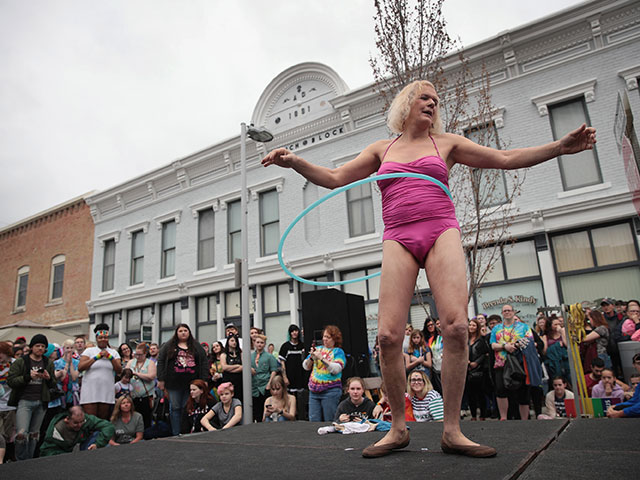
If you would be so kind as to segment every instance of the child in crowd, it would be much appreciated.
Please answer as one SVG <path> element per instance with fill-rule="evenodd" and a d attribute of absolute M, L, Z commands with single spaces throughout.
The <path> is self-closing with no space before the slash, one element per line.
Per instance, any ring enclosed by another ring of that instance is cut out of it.
<path fill-rule="evenodd" d="M 227 429 L 239 424 L 242 419 L 242 405 L 240 401 L 234 397 L 234 385 L 230 382 L 225 382 L 218 386 L 218 393 L 220 397 L 220 402 L 213 406 L 206 415 L 202 418 L 201 423 L 208 431 L 212 431 L 222 429 Z M 215 426 L 210 423 L 213 418 Z"/>
<path fill-rule="evenodd" d="M 129 368 L 123 368 L 122 373 L 121 380 L 115 383 L 115 398 L 117 399 L 125 395 L 131 396 L 133 391 L 133 387 L 130 382 L 133 375 L 133 371 Z"/>
<path fill-rule="evenodd" d="M 352 377 L 347 380 L 346 389 L 349 396 L 338 405 L 334 418 L 334 422 L 340 422 L 359 421 L 365 419 L 373 418 L 373 414 L 375 405 L 371 400 L 364 395 L 364 381 L 359 377 Z"/>
<path fill-rule="evenodd" d="M 553 390 L 547 393 L 545 403 L 547 410 L 547 416 L 539 415 L 538 419 L 551 419 L 559 417 L 566 417 L 565 400 L 568 399 L 574 399 L 574 395 L 572 391 L 567 390 L 567 381 L 561 376 L 556 376 L 553 380 Z"/>
<path fill-rule="evenodd" d="M 613 370 L 605 368 L 602 373 L 600 382 L 593 387 L 592 392 L 592 398 L 617 398 L 622 401 L 624 397 L 624 390 L 616 383 L 616 379 Z"/>

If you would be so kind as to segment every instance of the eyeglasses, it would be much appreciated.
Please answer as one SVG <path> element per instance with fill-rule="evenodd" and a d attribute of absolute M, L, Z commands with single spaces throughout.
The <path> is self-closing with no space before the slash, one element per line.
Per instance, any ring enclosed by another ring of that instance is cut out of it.
<path fill-rule="evenodd" d="M 511 312 L 514 310 L 512 309 L 503 309 L 502 311 L 503 313 L 507 312 Z"/>
<path fill-rule="evenodd" d="M 424 380 L 422 379 L 410 379 L 410 383 L 424 383 Z"/>

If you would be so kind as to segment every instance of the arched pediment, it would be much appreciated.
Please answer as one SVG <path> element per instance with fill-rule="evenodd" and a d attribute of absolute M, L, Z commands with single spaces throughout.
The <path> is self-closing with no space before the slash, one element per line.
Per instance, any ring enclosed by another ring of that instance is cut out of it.
<path fill-rule="evenodd" d="M 252 123 L 257 126 L 266 128 L 275 134 L 324 116 L 335 111 L 329 100 L 341 95 L 348 91 L 347 85 L 334 70 L 323 64 L 311 62 L 305 62 L 289 68 L 273 79 L 264 91 L 259 100 L 252 115 Z"/>

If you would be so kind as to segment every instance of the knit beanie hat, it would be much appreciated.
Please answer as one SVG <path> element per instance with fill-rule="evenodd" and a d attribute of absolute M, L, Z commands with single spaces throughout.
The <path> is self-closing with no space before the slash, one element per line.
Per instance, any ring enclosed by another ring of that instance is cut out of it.
<path fill-rule="evenodd" d="M 37 334 L 32 337 L 32 338 L 29 345 L 31 349 L 34 345 L 39 344 L 43 344 L 47 349 L 48 345 L 48 341 L 46 336 L 42 334 Z"/>

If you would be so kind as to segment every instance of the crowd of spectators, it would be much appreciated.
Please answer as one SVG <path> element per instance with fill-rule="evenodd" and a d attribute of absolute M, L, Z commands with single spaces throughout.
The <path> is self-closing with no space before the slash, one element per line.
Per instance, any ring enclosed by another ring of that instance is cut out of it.
<path fill-rule="evenodd" d="M 87 343 L 84 336 L 66 340 L 60 347 L 50 344 L 45 335 L 35 334 L 28 344 L 23 337 L 13 342 L 0 342 L 0 464 L 4 459 L 19 460 L 68 452 L 129 444 L 157 437 L 227 429 L 241 423 L 243 415 L 242 393 L 242 341 L 234 324 L 226 325 L 224 338 L 209 343 L 196 340 L 187 324 L 179 324 L 170 340 L 161 346 L 154 343 L 122 344 L 116 349 L 109 345 L 109 326 L 101 323 L 94 328 L 95 343 Z M 478 315 L 470 319 L 468 329 L 469 355 L 467 381 L 460 413 L 473 420 L 497 419 L 548 419 L 567 416 L 566 401 L 574 398 L 567 353 L 567 335 L 561 315 L 540 313 L 532 326 L 522 321 L 512 305 L 503 305 L 500 315 Z M 289 338 L 277 351 L 260 329 L 253 327 L 245 347 L 251 349 L 253 419 L 257 422 L 277 422 L 303 420 L 343 423 L 373 419 L 391 421 L 383 383 L 379 389 L 367 390 L 365 380 L 354 374 L 344 378 L 348 355 L 342 348 L 342 332 L 334 325 L 325 326 L 321 340 L 306 350 L 299 326 L 289 326 Z M 606 413 L 609 417 L 640 416 L 640 354 L 635 354 L 629 386 L 624 382 L 619 344 L 625 341 L 640 341 L 640 304 L 635 300 L 619 303 L 605 297 L 598 308 L 586 308 L 586 332 L 579 347 L 589 396 L 608 399 L 611 405 Z M 438 319 L 427 318 L 421 331 L 407 325 L 404 352 L 406 374 L 405 417 L 407 421 L 441 421 L 444 413 L 440 372 L 444 359 Z M 378 350 L 374 346 L 371 363 L 379 362 Z"/>

